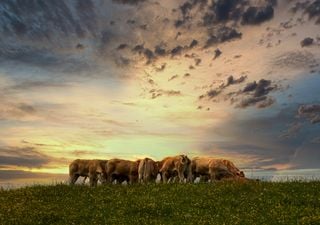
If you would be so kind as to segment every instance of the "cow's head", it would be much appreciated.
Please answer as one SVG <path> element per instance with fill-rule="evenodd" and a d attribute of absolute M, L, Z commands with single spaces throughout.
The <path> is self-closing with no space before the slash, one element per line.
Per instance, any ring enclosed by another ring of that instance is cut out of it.
<path fill-rule="evenodd" d="M 241 177 L 245 177 L 245 175 L 243 171 L 238 171 L 237 174 L 237 176 Z"/>
<path fill-rule="evenodd" d="M 181 163 L 187 165 L 188 165 L 192 162 L 191 161 L 186 155 L 180 155 L 181 159 Z"/>

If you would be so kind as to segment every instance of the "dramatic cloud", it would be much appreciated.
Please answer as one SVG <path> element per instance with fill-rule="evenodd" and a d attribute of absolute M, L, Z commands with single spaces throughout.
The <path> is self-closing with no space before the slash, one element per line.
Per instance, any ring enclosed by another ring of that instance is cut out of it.
<path fill-rule="evenodd" d="M 270 5 L 268 5 L 264 7 L 249 7 L 243 14 L 242 19 L 242 23 L 245 24 L 259 24 L 268 20 L 272 19 L 274 15 L 274 10 L 272 6 Z"/>
<path fill-rule="evenodd" d="M 222 27 L 217 30 L 217 31 L 212 33 L 206 42 L 206 43 L 204 46 L 204 48 L 208 48 L 219 43 L 224 43 L 222 42 L 230 41 L 235 39 L 239 39 L 242 37 L 242 33 L 239 32 L 233 28 L 227 27 Z"/>
<path fill-rule="evenodd" d="M 301 105 L 298 110 L 298 114 L 303 117 L 307 118 L 312 124 L 320 123 L 320 105 L 318 104 L 311 104 L 307 105 Z"/>
<path fill-rule="evenodd" d="M 245 94 L 249 94 L 249 97 L 246 97 L 243 99 L 241 101 L 237 106 L 241 108 L 245 108 L 247 107 L 256 105 L 259 108 L 265 108 L 270 106 L 276 101 L 272 98 L 267 96 L 269 93 L 277 88 L 276 86 L 272 86 L 272 82 L 269 80 L 262 79 L 257 82 L 255 81 L 251 83 L 248 83 L 245 87 L 240 93 Z"/>
<path fill-rule="evenodd" d="M 221 23 L 230 21 L 234 22 L 238 22 L 241 20 L 243 24 L 259 24 L 273 18 L 274 12 L 273 8 L 276 4 L 276 1 L 261 1 L 257 7 L 253 2 L 243 0 L 239 1 L 235 0 L 220 0 L 216 1 L 187 1 L 179 7 L 182 15 L 182 19 L 176 21 L 176 25 L 180 26 L 188 22 L 195 15 L 196 9 L 200 9 L 200 10 L 204 16 L 202 16 L 203 24 L 205 26 L 212 26 Z"/>
<path fill-rule="evenodd" d="M 8 167 L 13 166 L 18 167 L 39 168 L 44 166 L 53 161 L 53 158 L 42 153 L 33 148 L 28 147 L 26 148 L 3 147 L 2 147 L 0 150 L 0 165 Z"/>
<path fill-rule="evenodd" d="M 314 1 L 307 7 L 305 11 L 309 14 L 309 17 L 310 19 L 317 18 L 316 23 L 319 24 L 320 24 L 320 0 L 316 0 Z"/>

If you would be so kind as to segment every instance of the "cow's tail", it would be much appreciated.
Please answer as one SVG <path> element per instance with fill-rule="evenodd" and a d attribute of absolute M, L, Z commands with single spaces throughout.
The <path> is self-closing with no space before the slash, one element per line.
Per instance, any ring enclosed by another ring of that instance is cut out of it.
<path fill-rule="evenodd" d="M 144 161 L 144 166 L 143 164 L 144 168 L 144 175 L 143 173 L 144 181 L 147 182 L 148 182 L 149 176 L 149 174 L 151 170 L 149 163 L 150 164 L 148 161 L 150 160 L 146 159 Z"/>

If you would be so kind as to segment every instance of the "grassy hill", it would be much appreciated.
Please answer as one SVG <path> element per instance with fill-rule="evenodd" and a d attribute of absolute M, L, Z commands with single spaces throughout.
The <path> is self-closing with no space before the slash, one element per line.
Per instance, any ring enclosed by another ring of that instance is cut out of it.
<path fill-rule="evenodd" d="M 241 183 L 231 182 L 219 182 L 212 184 L 159 184 L 123 186 L 119 185 L 108 185 L 95 188 L 78 185 L 73 187 L 65 185 L 27 187 L 14 190 L 0 190 L 0 225 L 11 224 L 215 224 L 219 225 L 228 224 L 242 224 L 246 225 L 255 224 L 320 224 L 320 182 L 294 182 L 280 183 L 258 182 Z"/>

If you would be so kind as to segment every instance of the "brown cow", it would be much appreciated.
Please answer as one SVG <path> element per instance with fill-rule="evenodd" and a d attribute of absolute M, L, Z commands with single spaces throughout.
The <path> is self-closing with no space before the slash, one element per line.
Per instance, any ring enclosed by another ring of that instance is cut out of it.
<path fill-rule="evenodd" d="M 152 181 L 150 180 L 154 180 L 155 181 L 159 172 L 159 163 L 149 158 L 145 158 L 140 161 L 138 170 L 139 182 L 140 183 L 146 183 Z"/>
<path fill-rule="evenodd" d="M 141 160 L 134 161 L 118 159 L 112 159 L 108 161 L 106 165 L 106 173 L 108 178 L 108 182 L 112 183 L 114 180 L 119 179 L 128 181 L 131 184 L 137 181 L 138 179 L 138 169 L 140 161 Z"/>
<path fill-rule="evenodd" d="M 179 156 L 167 157 L 163 159 L 163 160 L 159 162 L 160 167 L 160 171 L 161 177 L 164 183 L 167 183 L 169 179 L 173 177 L 177 174 L 180 182 L 183 182 L 189 172 L 189 167 L 191 162 L 189 158 L 185 155 L 177 155 Z"/>
<path fill-rule="evenodd" d="M 229 179 L 238 179 L 244 178 L 244 173 L 237 168 L 231 161 L 223 159 L 218 159 L 211 157 L 196 157 L 192 159 L 191 166 L 190 180 L 194 181 L 195 178 L 199 176 L 202 177 L 210 178 L 212 182 L 214 180 Z"/>
<path fill-rule="evenodd" d="M 89 176 L 90 186 L 96 186 L 99 177 L 102 182 L 105 182 L 107 177 L 106 178 L 105 166 L 107 162 L 107 160 L 87 160 L 77 159 L 70 163 L 69 168 L 69 180 L 71 185 L 73 185 L 77 180 L 80 176 L 85 177 L 85 178 Z"/>

